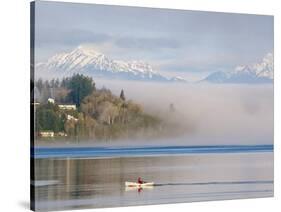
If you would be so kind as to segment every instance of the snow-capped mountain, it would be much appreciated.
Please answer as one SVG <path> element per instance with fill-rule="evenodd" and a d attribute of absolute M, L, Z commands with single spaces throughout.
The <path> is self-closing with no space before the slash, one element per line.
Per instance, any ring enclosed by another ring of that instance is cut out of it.
<path fill-rule="evenodd" d="M 273 55 L 272 53 L 268 53 L 262 60 L 260 63 L 249 65 L 237 66 L 234 71 L 228 72 L 223 72 L 221 71 L 213 73 L 206 77 L 203 81 L 205 81 L 213 83 L 272 83 L 273 81 Z"/>
<path fill-rule="evenodd" d="M 75 73 L 83 73 L 90 76 L 96 77 L 121 79 L 130 80 L 157 81 L 181 81 L 185 80 L 178 77 L 168 78 L 154 71 L 150 65 L 144 62 L 140 61 L 131 61 L 129 62 L 125 61 L 113 60 L 109 58 L 103 54 L 96 51 L 92 48 L 80 46 L 79 47 L 69 52 L 57 54 L 50 58 L 45 62 L 36 64 L 36 73 L 39 73 L 39 76 L 47 74 L 59 76 L 69 76 Z"/>

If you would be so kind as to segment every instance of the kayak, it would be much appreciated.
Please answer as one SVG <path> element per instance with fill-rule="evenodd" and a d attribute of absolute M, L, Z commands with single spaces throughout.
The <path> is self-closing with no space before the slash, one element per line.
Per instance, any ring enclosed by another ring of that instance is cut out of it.
<path fill-rule="evenodd" d="M 127 187 L 134 187 L 141 188 L 150 187 L 154 186 L 154 182 L 147 182 L 140 184 L 142 183 L 131 182 L 127 182 L 126 180 L 125 185 Z"/>
<path fill-rule="evenodd" d="M 131 186 L 126 186 L 125 189 L 125 191 L 131 191 L 142 190 L 142 189 L 146 190 L 150 190 L 154 189 L 154 186 L 149 186 L 139 187 L 133 186 L 129 187 Z"/>

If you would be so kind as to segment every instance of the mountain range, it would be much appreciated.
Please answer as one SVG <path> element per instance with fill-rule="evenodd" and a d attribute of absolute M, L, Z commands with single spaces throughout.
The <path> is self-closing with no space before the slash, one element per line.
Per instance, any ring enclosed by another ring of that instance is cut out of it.
<path fill-rule="evenodd" d="M 115 60 L 111 59 L 103 54 L 98 52 L 92 48 L 82 47 L 84 46 L 79 46 L 79 47 L 69 52 L 57 54 L 50 58 L 45 62 L 36 64 L 36 73 L 39 73 L 39 76 L 45 74 L 60 76 L 69 76 L 75 73 L 82 73 L 91 76 L 96 77 L 113 79 L 132 80 L 150 81 L 173 82 L 185 82 L 184 78 L 178 77 L 174 77 L 168 78 L 153 70 L 151 66 L 147 63 L 140 61 L 127 61 Z"/>
<path fill-rule="evenodd" d="M 57 54 L 51 57 L 46 62 L 37 63 L 35 67 L 36 71 L 37 77 L 45 76 L 60 77 L 70 76 L 75 73 L 79 73 L 98 78 L 129 80 L 147 81 L 170 82 L 187 82 L 184 78 L 178 76 L 176 77 L 167 77 L 154 70 L 150 64 L 142 61 L 128 61 L 114 60 L 99 52 L 92 48 L 83 46 L 80 46 L 71 51 Z M 226 71 L 219 71 L 211 73 L 205 78 L 198 82 L 219 83 L 246 83 L 250 84 L 261 83 L 273 83 L 273 53 L 268 53 L 262 60 L 260 63 L 238 66 L 232 71 L 224 72 Z"/>
<path fill-rule="evenodd" d="M 273 73 L 274 69 L 273 60 L 273 55 L 272 53 L 268 53 L 262 60 L 260 63 L 258 63 L 250 65 L 246 65 L 238 66 L 232 71 L 228 72 L 219 71 L 211 74 L 201 81 L 202 82 L 219 83 L 272 83 L 273 81 Z"/>

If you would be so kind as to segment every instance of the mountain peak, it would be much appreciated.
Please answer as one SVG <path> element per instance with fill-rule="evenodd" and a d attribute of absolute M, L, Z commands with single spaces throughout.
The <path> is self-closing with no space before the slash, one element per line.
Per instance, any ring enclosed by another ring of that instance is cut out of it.
<path fill-rule="evenodd" d="M 104 56 L 103 54 L 99 52 L 95 49 L 92 47 L 84 45 L 79 45 L 77 48 L 72 51 L 73 52 L 78 52 L 85 55 L 92 56 Z"/>
<path fill-rule="evenodd" d="M 273 53 L 267 53 L 263 59 L 263 62 L 266 63 L 271 64 L 269 63 L 273 64 L 274 57 Z"/>

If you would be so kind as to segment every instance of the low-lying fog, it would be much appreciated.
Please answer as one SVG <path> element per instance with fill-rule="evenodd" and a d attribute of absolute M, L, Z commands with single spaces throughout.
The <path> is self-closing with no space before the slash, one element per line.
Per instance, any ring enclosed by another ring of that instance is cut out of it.
<path fill-rule="evenodd" d="M 119 95 L 122 88 L 124 90 L 126 99 L 130 99 L 142 105 L 145 111 L 159 116 L 164 119 L 168 117 L 170 105 L 173 104 L 177 117 L 175 121 L 187 129 L 186 134 L 174 139 L 167 141 L 162 140 L 162 143 L 192 145 L 200 145 L 205 144 L 209 145 L 220 144 L 273 144 L 273 84 L 253 85 L 230 85 L 222 84 L 218 85 L 210 84 L 196 84 L 164 83 L 139 82 L 95 80 L 97 88 L 105 87 L 111 90 L 114 94 Z"/>

